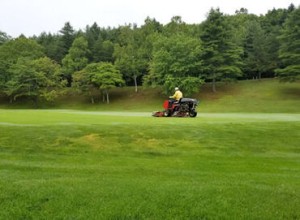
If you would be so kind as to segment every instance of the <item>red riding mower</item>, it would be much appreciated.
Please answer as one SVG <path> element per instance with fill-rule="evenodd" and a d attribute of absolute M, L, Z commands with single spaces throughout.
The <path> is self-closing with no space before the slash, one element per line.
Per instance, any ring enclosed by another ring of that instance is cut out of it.
<path fill-rule="evenodd" d="M 152 113 L 152 116 L 157 117 L 188 117 L 186 116 L 192 117 L 196 117 L 197 115 L 196 108 L 198 104 L 198 102 L 196 99 L 188 98 L 182 98 L 178 101 L 170 100 L 165 100 L 163 104 L 164 111 L 157 111 Z"/>

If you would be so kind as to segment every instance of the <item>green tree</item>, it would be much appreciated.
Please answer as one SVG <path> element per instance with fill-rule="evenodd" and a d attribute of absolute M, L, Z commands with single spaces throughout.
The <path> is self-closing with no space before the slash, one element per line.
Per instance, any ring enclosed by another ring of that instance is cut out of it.
<path fill-rule="evenodd" d="M 204 82 L 204 80 L 199 78 L 200 77 L 190 77 L 192 76 L 184 77 L 174 77 L 170 75 L 168 75 L 165 77 L 165 81 L 163 86 L 165 94 L 167 95 L 172 93 L 173 92 L 175 87 L 179 87 L 180 89 L 183 93 L 185 97 L 188 96 L 190 96 L 198 92 L 200 88 L 200 87 Z"/>
<path fill-rule="evenodd" d="M 12 76 L 9 71 L 12 65 L 16 64 L 19 59 L 27 59 L 31 60 L 39 58 L 44 56 L 43 50 L 42 46 L 41 46 L 35 41 L 22 36 L 22 37 L 17 38 L 6 42 L 1 46 L 0 47 L 0 89 L 4 87 L 6 83 L 10 80 Z"/>
<path fill-rule="evenodd" d="M 94 97 L 95 89 L 100 90 L 103 94 L 103 101 L 110 102 L 109 95 L 109 90 L 116 87 L 124 84 L 124 79 L 123 81 L 122 76 L 113 64 L 106 62 L 100 62 L 98 63 L 92 63 L 86 66 L 83 70 L 79 71 L 74 74 L 74 87 L 76 88 L 81 92 L 90 96 L 92 104 L 94 101 Z"/>
<path fill-rule="evenodd" d="M 181 34 L 177 34 L 170 37 L 166 37 L 161 35 L 156 37 L 158 38 L 154 43 L 153 56 L 150 65 L 150 73 L 144 77 L 144 85 L 153 85 L 151 86 L 159 85 L 163 85 L 167 88 L 169 88 L 169 86 L 165 85 L 170 78 L 180 80 L 173 86 L 179 86 L 179 82 L 186 82 L 183 80 L 187 77 L 199 77 L 202 67 L 202 61 L 199 59 L 201 55 L 202 51 L 201 43 L 199 39 Z M 186 87 L 186 85 L 182 85 L 182 83 L 180 83 L 181 87 Z M 170 91 L 167 89 L 166 88 L 166 92 Z"/>
<path fill-rule="evenodd" d="M 98 89 L 96 84 L 92 82 L 92 79 L 93 75 L 97 73 L 97 69 L 99 65 L 98 63 L 93 63 L 89 64 L 83 69 L 74 73 L 72 87 L 74 87 L 78 92 L 89 96 L 92 104 L 96 103 L 95 102 L 94 94 L 96 93 Z"/>
<path fill-rule="evenodd" d="M 6 84 L 4 92 L 10 97 L 10 102 L 14 101 L 19 97 L 28 97 L 32 98 L 37 106 L 39 98 L 43 98 L 48 101 L 53 100 L 59 93 L 57 88 L 61 88 L 63 84 L 61 83 L 59 73 L 60 75 L 60 66 L 50 59 L 46 57 L 37 59 L 31 60 L 24 58 L 19 59 L 17 62 L 10 67 L 9 71 L 12 76 L 10 80 Z"/>
<path fill-rule="evenodd" d="M 74 40 L 76 36 L 75 33 L 76 35 L 75 31 L 70 23 L 71 22 L 67 22 L 63 25 L 65 26 L 58 32 L 61 34 L 61 39 L 60 37 L 61 44 L 60 44 L 63 56 L 65 56 L 68 52 L 73 43 Z"/>
<path fill-rule="evenodd" d="M 244 57 L 245 71 L 247 74 L 248 78 L 256 78 L 261 79 L 262 73 L 266 72 L 268 70 L 267 49 L 266 35 L 262 28 L 261 27 L 259 22 L 255 20 L 251 20 L 246 23 L 247 30 L 246 28 L 246 32 L 245 41 L 244 53 Z"/>
<path fill-rule="evenodd" d="M 113 50 L 114 46 L 112 42 L 108 39 L 107 38 L 107 33 L 105 29 L 101 29 L 97 24 L 98 23 L 94 23 L 92 26 L 88 26 L 86 27 L 85 36 L 88 42 L 88 47 L 91 52 L 89 57 L 89 61 L 92 62 L 98 62 L 103 61 L 112 62 L 113 60 Z"/>
<path fill-rule="evenodd" d="M 171 19 L 171 21 L 163 27 L 163 35 L 168 37 L 179 34 L 188 34 L 189 32 L 189 28 L 187 24 L 183 21 L 182 20 L 181 16 L 173 16 Z"/>
<path fill-rule="evenodd" d="M 0 31 L 0 46 L 6 42 L 12 39 L 11 38 L 11 37 L 4 32 Z"/>
<path fill-rule="evenodd" d="M 284 24 L 284 28 L 280 37 L 281 47 L 280 45 L 279 57 L 282 63 L 282 67 L 277 69 L 276 70 L 276 74 L 280 80 L 284 81 L 288 81 L 292 82 L 300 79 L 300 35 L 300 6 L 296 9 L 289 15 Z"/>
<path fill-rule="evenodd" d="M 113 62 L 114 60 L 113 56 L 114 50 L 114 44 L 109 40 L 104 40 L 103 42 L 103 39 L 99 37 L 97 41 L 95 42 L 94 47 L 92 50 L 93 57 L 93 61 L 96 62 Z"/>
<path fill-rule="evenodd" d="M 203 45 L 203 49 L 202 58 L 204 66 L 203 73 L 207 79 L 212 80 L 212 88 L 213 92 L 216 92 L 216 81 L 219 80 L 234 79 L 242 75 L 241 66 L 242 66 L 241 57 L 243 50 L 233 39 L 232 28 L 225 16 L 221 13 L 219 9 L 211 9 L 208 16 L 207 20 L 202 24 L 202 31 L 201 38 Z"/>
<path fill-rule="evenodd" d="M 202 49 L 201 45 L 199 40 L 195 38 L 180 34 L 169 37 L 161 37 L 154 43 L 153 58 L 150 64 L 150 72 L 157 73 L 163 76 L 170 74 L 175 77 L 198 76 L 202 63 L 199 57 L 201 55 Z"/>
<path fill-rule="evenodd" d="M 131 27 L 131 25 L 121 27 L 120 31 L 119 44 L 116 44 L 114 52 L 115 62 L 116 67 L 120 70 L 121 73 L 124 77 L 127 82 L 133 80 L 136 93 L 137 91 L 137 85 L 138 87 L 137 79 L 142 75 L 144 67 L 144 60 L 140 53 L 140 49 L 143 39 L 142 39 L 138 30 L 136 26 Z"/>
<path fill-rule="evenodd" d="M 55 34 L 47 33 L 43 32 L 37 37 L 35 39 L 39 44 L 43 46 L 46 56 L 60 64 L 61 64 L 63 58 L 66 54 L 65 49 L 63 45 L 62 38 L 62 36 Z"/>
<path fill-rule="evenodd" d="M 88 58 L 87 58 L 90 52 L 88 49 L 88 44 L 87 40 L 83 37 L 82 36 L 75 39 L 70 49 L 68 54 L 63 58 L 62 63 L 63 76 L 68 82 L 68 86 L 71 86 L 73 73 L 82 69 L 88 64 Z"/>
<path fill-rule="evenodd" d="M 139 72 L 138 64 L 139 66 L 138 60 L 135 55 L 136 55 L 136 51 L 133 47 L 133 45 L 129 45 L 121 47 L 122 46 L 116 45 L 115 50 L 115 55 L 116 59 L 115 64 L 116 66 L 120 71 L 124 77 L 130 81 L 130 79 L 133 79 L 135 87 L 135 91 L 137 92 L 138 91 L 137 86 L 137 77 L 141 75 L 141 72 Z"/>
<path fill-rule="evenodd" d="M 92 76 L 92 82 L 96 84 L 101 91 L 105 94 L 106 98 L 106 102 L 108 103 L 110 102 L 109 95 L 109 90 L 118 86 L 120 86 L 124 84 L 125 83 L 119 71 L 113 64 L 106 62 L 102 62 L 97 66 L 97 70 Z"/>
<path fill-rule="evenodd" d="M 266 52 L 266 60 L 268 64 L 266 72 L 270 76 L 274 76 L 274 70 L 280 67 L 281 66 L 281 62 L 279 56 L 279 50 L 281 43 L 279 37 L 283 28 L 285 21 L 290 13 L 295 9 L 294 5 L 291 4 L 288 8 L 289 9 L 275 9 L 269 10 L 267 14 L 263 16 L 260 17 L 260 21 L 263 31 L 264 29 L 265 35 L 265 40 L 267 44 L 265 54 Z"/>

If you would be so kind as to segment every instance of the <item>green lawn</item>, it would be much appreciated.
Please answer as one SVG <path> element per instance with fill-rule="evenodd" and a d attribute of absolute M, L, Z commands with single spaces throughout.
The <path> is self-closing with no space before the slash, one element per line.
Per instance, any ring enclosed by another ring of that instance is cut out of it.
<path fill-rule="evenodd" d="M 300 113 L 200 113 L 197 118 L 152 118 L 151 113 L 78 111 L 62 110 L 0 110 L 0 219 L 285 219 L 300 219 Z"/>

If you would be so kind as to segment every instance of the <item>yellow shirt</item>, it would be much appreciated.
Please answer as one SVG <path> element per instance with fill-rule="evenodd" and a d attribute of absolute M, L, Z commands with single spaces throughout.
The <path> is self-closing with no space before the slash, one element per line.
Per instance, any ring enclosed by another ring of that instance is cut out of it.
<path fill-rule="evenodd" d="M 177 100 L 177 101 L 181 99 L 183 96 L 182 92 L 178 90 L 177 90 L 172 97 L 171 95 L 170 98 L 173 98 Z"/>

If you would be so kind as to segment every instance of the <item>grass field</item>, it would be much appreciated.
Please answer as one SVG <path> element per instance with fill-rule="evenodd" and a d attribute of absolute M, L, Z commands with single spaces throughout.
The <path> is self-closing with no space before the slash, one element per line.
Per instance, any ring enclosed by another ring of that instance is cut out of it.
<path fill-rule="evenodd" d="M 200 113 L 197 118 L 152 118 L 150 112 L 107 112 L 63 110 L 0 110 L 0 219 L 285 219 L 300 219 L 300 113 Z"/>
<path fill-rule="evenodd" d="M 140 89 L 139 93 L 134 93 L 132 88 L 117 89 L 111 92 L 111 104 L 97 103 L 93 105 L 89 104 L 87 97 L 79 97 L 71 91 L 68 95 L 51 104 L 39 103 L 40 110 L 32 110 L 32 103 L 23 100 L 9 105 L 2 98 L 0 108 L 0 219 L 168 219 L 278 219 L 287 220 L 300 218 L 300 83 L 282 84 L 274 80 L 251 81 L 232 84 L 218 84 L 218 93 L 212 93 L 209 85 L 204 85 L 199 93 L 192 97 L 199 99 L 198 116 L 194 118 L 151 118 L 151 111 L 160 110 L 165 97 L 159 89 Z"/>

